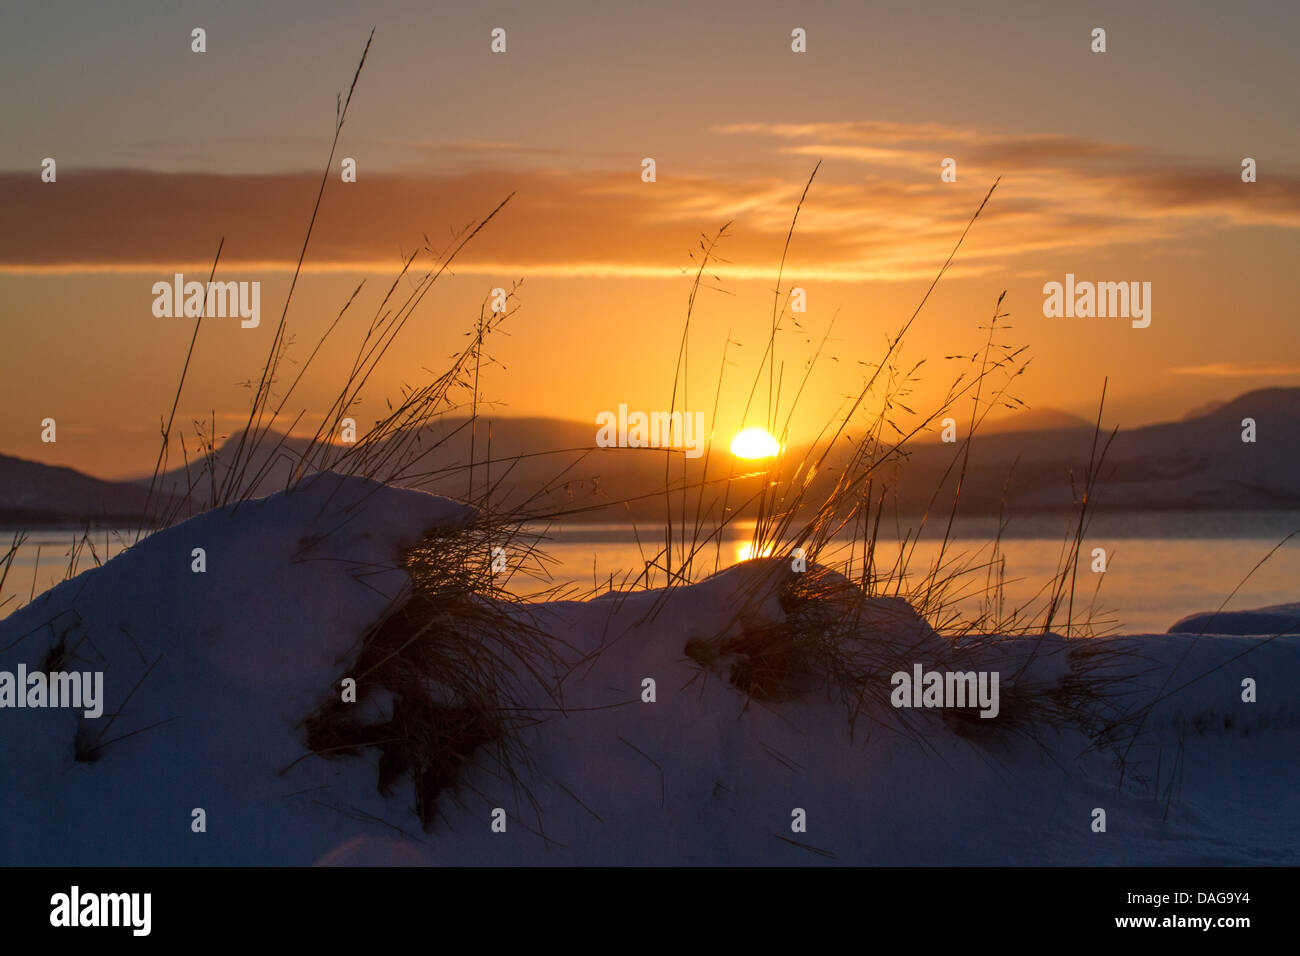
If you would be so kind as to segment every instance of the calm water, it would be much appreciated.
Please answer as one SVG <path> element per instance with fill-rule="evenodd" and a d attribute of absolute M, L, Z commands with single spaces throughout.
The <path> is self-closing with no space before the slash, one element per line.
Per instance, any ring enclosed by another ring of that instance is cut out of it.
<path fill-rule="evenodd" d="M 125 549 L 134 538 L 134 531 L 96 530 L 87 535 L 81 530 L 38 530 L 24 532 L 25 537 L 9 567 L 0 594 L 0 618 L 4 617 L 36 595 L 64 580 L 73 571 L 79 573 L 96 566 L 97 560 L 102 563 Z M 14 540 L 14 530 L 0 531 L 0 559 L 8 553 Z M 5 570 L 4 562 L 0 561 L 0 574 Z"/>
<path fill-rule="evenodd" d="M 1210 512 L 1191 515 L 1115 514 L 1094 517 L 1084 542 L 1076 589 L 1076 606 L 1094 604 L 1093 622 L 1099 629 L 1126 632 L 1163 632 L 1186 614 L 1217 609 L 1237 585 L 1250 576 L 1227 606 L 1229 610 L 1300 601 L 1300 535 L 1281 548 L 1251 576 L 1252 570 L 1280 540 L 1300 526 L 1300 512 L 1277 513 Z M 662 528 L 641 528 L 639 547 L 628 525 L 592 525 L 553 531 L 541 547 L 556 563 L 549 566 L 553 577 L 588 589 L 613 577 L 616 586 L 630 571 L 634 578 L 664 545 Z M 999 552 L 1005 560 L 1004 607 L 1041 604 L 1044 585 L 1052 579 L 1060 562 L 1067 520 L 1059 516 L 1038 516 L 1014 520 L 1003 534 Z M 996 519 L 968 519 L 959 524 L 945 554 L 945 562 L 971 568 L 953 583 L 969 597 L 957 605 L 966 614 L 978 614 L 983 603 L 991 542 L 997 531 Z M 697 558 L 696 571 L 707 571 L 748 558 L 750 525 L 738 525 L 719 546 L 709 544 Z M 943 531 L 942 523 L 928 530 L 910 552 L 907 580 L 920 584 L 939 554 Z M 890 541 L 883 527 L 875 558 L 877 567 L 894 565 L 900 551 L 896 532 Z M 1091 573 L 1091 554 L 1094 547 L 1106 548 L 1107 573 Z M 848 559 L 844 546 L 829 552 L 831 559 Z M 515 591 L 526 591 L 528 582 L 515 580 Z M 664 582 L 660 571 L 653 581 Z"/>
<path fill-rule="evenodd" d="M 1207 512 L 1192 515 L 1117 514 L 1094 517 L 1084 544 L 1075 604 L 1094 605 L 1094 623 L 1124 632 L 1163 631 L 1186 614 L 1215 609 L 1281 539 L 1300 526 L 1300 513 Z M 632 580 L 662 546 L 662 528 L 641 527 L 639 547 L 631 524 L 575 525 L 551 531 L 541 546 L 550 559 L 551 584 L 566 583 L 590 590 L 595 582 Z M 1000 552 L 1005 561 L 1004 602 L 1007 607 L 1041 603 L 1042 589 L 1057 571 L 1067 519 L 1059 516 L 1037 516 L 1014 520 L 1004 533 Z M 32 531 L 18 553 L 0 593 L 0 617 L 65 577 L 79 531 Z M 1243 609 L 1300 600 L 1300 535 L 1278 550 L 1239 590 L 1227 609 Z M 968 598 L 957 606 L 966 613 L 978 614 L 986 582 L 985 569 L 997 523 L 994 519 L 967 519 L 957 526 L 945 559 L 973 569 L 955 580 Z M 750 526 L 737 524 L 719 546 L 709 545 L 697 559 L 697 573 L 747 559 Z M 923 578 L 939 552 L 942 524 L 927 530 L 910 554 L 909 582 Z M 119 553 L 131 540 L 130 532 L 95 531 L 93 545 L 101 558 Z M 883 530 L 876 557 L 877 567 L 894 564 L 900 548 Z M 1108 570 L 1103 576 L 1089 571 L 1093 547 L 1106 548 Z M 536 580 L 516 577 L 511 586 L 524 594 L 544 586 Z M 83 544 L 75 567 L 79 572 L 95 565 L 90 549 Z M 842 546 L 829 552 L 832 559 L 848 556 Z M 9 547 L 7 534 L 0 538 L 0 555 Z M 665 580 L 661 571 L 652 580 L 657 584 Z"/>

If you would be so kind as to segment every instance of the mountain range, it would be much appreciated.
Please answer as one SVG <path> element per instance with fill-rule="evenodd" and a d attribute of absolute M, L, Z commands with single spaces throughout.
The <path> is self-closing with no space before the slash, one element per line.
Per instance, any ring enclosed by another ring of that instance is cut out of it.
<path fill-rule="evenodd" d="M 663 515 L 665 455 L 657 450 L 594 447 L 595 425 L 549 418 L 447 418 L 420 430 L 391 438 L 379 452 L 399 457 L 397 443 L 418 460 L 391 483 L 479 502 L 490 481 L 493 509 L 522 507 L 534 514 L 569 513 L 573 519 L 612 521 Z M 1274 388 L 1252 391 L 1228 402 L 1203 406 L 1181 420 L 1119 431 L 1107 450 L 1091 506 L 1101 510 L 1300 510 L 1300 388 Z M 1070 509 L 1081 491 L 1091 454 L 1109 438 L 1080 417 L 1042 409 L 1020 413 L 974 438 L 961 489 L 962 513 L 1047 512 Z M 69 469 L 0 455 L 0 524 L 30 528 L 66 524 L 132 524 L 144 510 L 149 480 L 106 481 Z M 933 435 L 915 440 L 885 468 L 899 513 L 917 514 L 950 501 L 959 469 L 951 466 L 962 450 L 959 443 L 944 443 Z M 724 484 L 732 508 L 757 494 L 766 478 L 761 468 L 716 451 L 709 457 L 686 462 L 686 482 L 712 481 L 705 503 L 719 505 Z M 255 494 L 282 490 L 307 447 L 307 440 L 273 435 L 245 473 L 260 473 Z M 184 499 L 188 489 L 212 486 L 204 463 L 164 473 L 154 500 L 168 506 Z M 808 491 L 813 498 L 829 489 L 853 446 L 844 440 L 827 457 Z M 226 475 L 238 436 L 231 437 L 215 454 L 217 475 Z M 199 490 L 180 513 L 202 510 L 211 503 Z M 787 450 L 788 467 L 806 458 L 808 447 Z M 1242 441 L 1244 419 L 1255 422 L 1255 442 Z M 670 480 L 683 481 L 682 457 L 674 456 Z M 349 450 L 338 445 L 329 450 L 331 463 Z"/>

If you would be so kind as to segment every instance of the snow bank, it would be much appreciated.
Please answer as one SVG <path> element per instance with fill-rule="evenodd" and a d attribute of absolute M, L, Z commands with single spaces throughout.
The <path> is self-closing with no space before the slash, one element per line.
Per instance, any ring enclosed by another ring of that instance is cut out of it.
<path fill-rule="evenodd" d="M 750 635 L 781 627 L 813 628 L 845 618 L 848 582 L 822 570 L 816 597 L 796 604 L 778 597 L 791 574 L 770 560 L 740 564 L 693 586 L 504 610 L 553 634 L 560 657 L 551 673 L 517 675 L 519 702 L 538 722 L 520 731 L 521 761 L 511 782 L 486 752 L 477 752 L 455 792 L 443 795 L 432 832 L 422 831 L 410 784 L 379 794 L 376 753 L 330 760 L 306 754 L 300 723 L 338 684 L 368 627 L 411 586 L 398 557 L 432 527 L 458 527 L 473 516 L 465 507 L 422 494 L 326 474 L 299 490 L 193 518 L 65 584 L 0 624 L 0 670 L 42 666 L 62 641 L 67 668 L 104 670 L 108 705 L 99 722 L 54 710 L 0 710 L 0 863 L 122 864 L 1000 863 L 1299 863 L 1296 687 L 1300 685 L 1300 640 L 1142 634 L 1089 645 L 1114 649 L 1115 713 L 1142 714 L 1121 777 L 1115 751 L 1095 751 L 1078 728 L 1011 729 L 997 720 L 953 724 L 945 712 L 865 703 L 854 723 L 837 687 L 806 680 L 789 693 L 758 700 L 733 684 Z M 866 602 L 858 626 L 869 648 L 934 669 L 949 660 L 1002 673 L 1003 694 L 1059 694 L 1078 676 L 1080 644 L 1054 636 L 978 641 L 954 649 L 898 598 Z M 194 548 L 206 549 L 207 572 L 191 571 Z M 190 827 L 195 808 L 206 811 L 206 833 Z M 1245 678 L 1257 681 L 1256 702 L 1242 700 Z M 1107 811 L 1107 832 L 1092 829 L 1097 807 Z M 721 652 L 702 664 L 701 641 Z"/>
<path fill-rule="evenodd" d="M 1191 615 L 1181 619 L 1169 628 L 1169 633 L 1248 635 L 1300 634 L 1300 602 L 1270 606 L 1254 610 L 1240 611 L 1207 612 Z"/>
<path fill-rule="evenodd" d="M 91 721 L 72 710 L 0 709 L 0 763 L 6 779 L 0 793 L 0 862 L 84 864 L 302 859 L 298 825 L 277 772 L 304 752 L 293 727 L 332 685 L 342 661 L 365 630 L 410 583 L 398 560 L 430 527 L 467 521 L 472 510 L 444 500 L 355 478 L 321 474 L 295 491 L 206 513 L 146 539 L 111 561 L 60 585 L 0 623 L 0 671 L 43 668 L 55 647 L 64 646 L 62 670 L 104 671 L 105 717 Z M 83 744 L 104 743 L 93 762 L 75 761 L 74 744 L 80 733 Z M 194 808 L 207 811 L 208 834 L 190 831 Z M 203 549 L 206 572 L 194 572 L 194 549 Z"/>

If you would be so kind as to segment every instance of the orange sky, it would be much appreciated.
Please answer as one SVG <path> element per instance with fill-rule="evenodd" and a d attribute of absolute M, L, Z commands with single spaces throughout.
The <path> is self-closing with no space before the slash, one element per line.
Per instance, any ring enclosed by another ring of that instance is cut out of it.
<path fill-rule="evenodd" d="M 361 280 L 353 321 L 366 323 L 404 255 L 428 243 L 436 248 L 514 193 L 420 308 L 384 372 L 364 394 L 371 411 L 461 346 L 489 289 L 522 280 L 520 311 L 509 320 L 483 391 L 502 413 L 588 420 L 619 405 L 666 409 L 699 238 L 731 223 L 692 321 L 689 401 L 710 414 L 723 344 L 733 339 L 716 430 L 731 437 L 767 336 L 777 265 L 795 204 L 815 163 L 823 162 L 800 215 L 781 287 L 806 289 L 809 310 L 781 334 L 779 356 L 793 380 L 833 321 L 829 344 L 795 420 L 795 439 L 810 436 L 850 391 L 915 305 L 990 184 L 1002 183 L 904 346 L 904 360 L 928 359 L 916 402 L 938 395 L 960 365 L 942 356 L 970 352 L 1004 288 L 1011 344 L 1028 345 L 1033 360 L 1013 393 L 1031 403 L 1090 415 L 1107 375 L 1113 421 L 1141 425 L 1258 387 L 1300 383 L 1300 345 L 1291 277 L 1300 247 L 1300 167 L 1288 160 L 1296 132 L 1271 113 L 1273 85 L 1254 90 L 1230 68 L 1250 62 L 1257 80 L 1285 67 L 1267 19 L 1245 17 L 1234 34 L 1198 5 L 1186 5 L 1182 37 L 1164 36 L 1139 16 L 1110 7 L 1111 52 L 1091 55 L 1083 22 L 1039 13 L 1036 50 L 1020 19 L 1003 19 L 1003 39 L 1026 56 L 952 62 L 963 29 L 972 43 L 988 23 L 963 27 L 959 6 L 933 26 L 935 48 L 893 65 L 892 86 L 857 89 L 843 35 L 859 14 L 848 4 L 810 31 L 808 61 L 788 52 L 788 16 L 774 5 L 721 42 L 716 90 L 670 72 L 641 72 L 659 108 L 628 92 L 640 66 L 681 58 L 671 26 L 689 21 L 675 6 L 652 27 L 607 12 L 603 25 L 641 31 L 627 64 L 593 53 L 587 87 L 577 87 L 571 62 L 539 61 L 538 43 L 558 41 L 536 12 L 504 9 L 515 46 L 495 62 L 465 41 L 458 83 L 477 85 L 455 117 L 416 137 L 398 113 L 430 108 L 411 79 L 410 5 L 380 6 L 375 41 L 337 155 L 358 157 L 359 182 L 344 184 L 333 170 L 290 316 L 291 356 L 303 357 Z M 219 238 L 225 239 L 218 279 L 262 281 L 262 326 L 208 320 L 181 413 L 236 427 L 276 322 L 328 149 L 334 89 L 346 88 L 366 32 L 338 22 L 302 73 L 332 91 L 304 106 L 295 99 L 300 78 L 265 60 L 285 24 L 251 25 L 200 5 L 215 38 L 207 61 L 169 54 L 150 88 L 82 49 L 79 93 L 40 87 L 19 111 L 0 157 L 0 331 L 8 396 L 0 409 L 0 451 L 118 476 L 148 470 L 193 322 L 153 317 L 151 285 L 178 272 L 203 280 Z M 1045 319 L 1042 286 L 1070 272 L 1082 279 L 1152 283 L 1153 324 L 1138 331 L 1119 319 Z M 185 136 L 140 104 L 188 89 L 197 101 L 214 97 L 215 75 L 241 85 L 274 68 L 275 82 Z M 307 423 L 320 416 L 360 332 L 344 328 L 296 399 Z M 85 143 L 75 116 L 95 96 L 120 115 L 122 128 Z M 71 56 L 57 14 L 31 15 L 27 31 L 50 46 L 48 60 Z M 139 58 L 189 21 L 180 15 L 116 43 Z M 443 29 L 486 40 L 486 25 L 458 13 Z M 948 98 L 933 98 L 933 61 L 947 52 Z M 805 71 L 770 95 L 759 89 L 776 69 Z M 39 159 L 59 156 L 58 183 L 40 182 Z M 58 419 L 58 445 L 39 442 L 41 418 Z M 1056 89 L 1043 89 L 1038 58 L 1057 64 Z M 1223 63 L 1195 58 L 1218 31 Z M 1259 183 L 1240 182 L 1240 159 L 1258 159 Z M 905 38 L 918 28 L 897 13 L 885 29 Z M 752 45 L 779 25 L 784 32 L 760 58 Z M 638 108 L 600 111 L 620 89 Z M 942 158 L 957 159 L 957 183 L 940 182 Z M 641 182 L 642 157 L 657 159 L 657 182 Z M 573 12 L 571 24 L 590 46 L 592 25 Z M 814 108 L 791 108 L 788 83 Z M 1201 83 L 1200 119 L 1185 109 Z M 114 79 L 92 91 L 96 68 Z"/>

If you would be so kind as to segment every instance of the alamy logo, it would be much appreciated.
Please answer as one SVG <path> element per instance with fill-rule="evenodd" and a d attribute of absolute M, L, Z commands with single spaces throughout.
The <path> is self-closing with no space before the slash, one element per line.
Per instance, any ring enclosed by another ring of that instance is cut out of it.
<path fill-rule="evenodd" d="M 55 927 L 131 927 L 134 936 L 148 936 L 151 931 L 151 893 L 81 893 L 78 886 L 73 885 L 68 893 L 56 893 L 51 898 L 50 924 Z"/>
<path fill-rule="evenodd" d="M 1097 317 L 1120 317 L 1132 319 L 1132 328 L 1147 328 L 1151 321 L 1151 282 L 1075 282 L 1074 274 L 1067 273 L 1064 284 L 1057 282 L 1048 282 L 1043 287 L 1044 300 L 1043 315 L 1050 318 Z"/>
<path fill-rule="evenodd" d="M 995 718 L 999 712 L 999 672 L 959 672 L 923 671 L 922 664 L 916 663 L 911 674 L 899 670 L 891 676 L 891 683 L 894 687 L 890 703 L 896 708 L 967 708 L 980 707 L 980 718 Z"/>
<path fill-rule="evenodd" d="M 183 274 L 176 273 L 171 283 L 164 281 L 155 282 L 151 288 L 154 296 L 153 313 L 154 317 L 240 317 L 242 328 L 256 328 L 260 323 L 260 281 L 201 282 L 184 280 Z"/>
<path fill-rule="evenodd" d="M 16 673 L 0 670 L 0 708 L 82 708 L 85 718 L 96 719 L 103 714 L 103 672 L 28 672 L 25 664 L 19 663 Z"/>
<path fill-rule="evenodd" d="M 698 458 L 703 454 L 704 436 L 704 412 L 687 413 L 679 412 L 628 412 L 627 404 L 619 404 L 617 414 L 605 410 L 596 416 L 597 431 L 596 444 L 600 447 L 665 448 L 683 448 L 687 458 Z"/>

